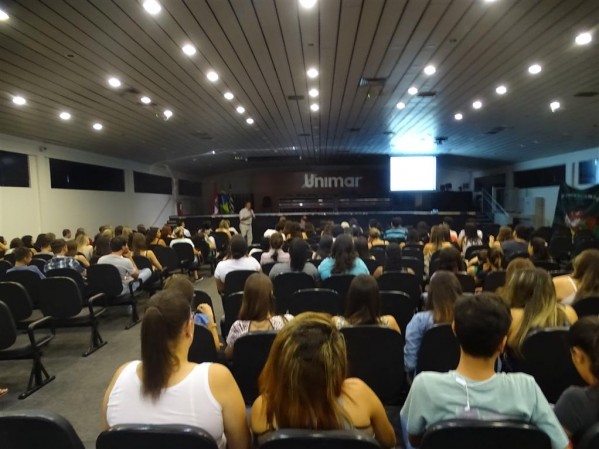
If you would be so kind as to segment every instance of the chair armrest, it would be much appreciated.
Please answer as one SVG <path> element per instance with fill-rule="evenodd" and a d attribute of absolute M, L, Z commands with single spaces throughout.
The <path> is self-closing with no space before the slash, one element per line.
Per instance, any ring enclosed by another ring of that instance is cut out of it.
<path fill-rule="evenodd" d="M 97 305 L 95 303 L 101 299 L 105 299 L 106 294 L 102 293 L 97 293 L 88 299 L 88 306 L 89 312 L 92 317 L 94 316 L 94 312 L 93 307 Z"/>
<path fill-rule="evenodd" d="M 140 289 L 143 284 L 143 283 L 142 279 L 138 278 L 129 282 L 128 287 L 129 285 L 129 289 L 132 299 L 134 296 L 135 289 L 134 291 L 133 286 L 133 285 L 138 282 Z"/>
<path fill-rule="evenodd" d="M 55 335 L 55 329 L 53 320 L 51 316 L 46 316 L 28 325 L 27 331 L 30 341 L 33 347 L 38 348 L 35 338 L 34 330 L 43 324 L 50 323 L 50 327 L 52 335 Z"/>

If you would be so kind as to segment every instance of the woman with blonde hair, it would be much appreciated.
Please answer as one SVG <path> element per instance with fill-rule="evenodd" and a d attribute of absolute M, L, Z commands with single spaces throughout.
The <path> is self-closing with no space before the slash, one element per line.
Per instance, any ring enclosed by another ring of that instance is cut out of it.
<path fill-rule="evenodd" d="M 259 440 L 262 435 L 281 428 L 299 428 L 319 430 L 358 429 L 375 438 L 382 447 L 390 448 L 396 445 L 395 432 L 388 419 L 382 404 L 374 392 L 360 379 L 347 377 L 348 364 L 345 342 L 341 333 L 332 322 L 329 315 L 319 313 L 305 312 L 297 317 L 279 332 L 271 348 L 269 356 L 259 379 L 260 395 L 253 404 L 250 419 L 250 427 Z"/>
<path fill-rule="evenodd" d="M 85 258 L 89 261 L 93 254 L 93 246 L 89 244 L 89 237 L 84 233 L 77 233 L 74 239 L 77 245 L 77 252 L 83 254 Z"/>
<path fill-rule="evenodd" d="M 424 272 L 428 277 L 430 262 L 433 254 L 437 251 L 445 248 L 452 247 L 450 239 L 450 231 L 448 227 L 442 224 L 440 225 L 436 225 L 431 228 L 430 241 L 423 246 L 424 266 Z"/>
<path fill-rule="evenodd" d="M 557 299 L 563 304 L 570 304 L 582 298 L 595 295 L 599 295 L 599 250 L 595 249 L 587 249 L 579 254 L 573 261 L 573 273 L 569 275 L 557 276 L 553 280 L 557 295 Z"/>
<path fill-rule="evenodd" d="M 227 235 L 228 239 L 230 240 L 232 236 L 231 237 L 230 227 L 230 223 L 227 219 L 222 219 L 219 223 L 218 227 L 216 228 L 214 232 L 221 232 Z"/>

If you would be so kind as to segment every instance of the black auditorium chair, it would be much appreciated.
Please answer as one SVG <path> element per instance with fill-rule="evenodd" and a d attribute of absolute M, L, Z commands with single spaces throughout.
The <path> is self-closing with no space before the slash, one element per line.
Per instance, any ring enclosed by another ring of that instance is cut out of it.
<path fill-rule="evenodd" d="M 59 268 L 50 270 L 45 273 L 46 277 L 67 277 L 73 280 L 77 285 L 79 289 L 85 304 L 87 304 L 87 300 L 89 296 L 89 294 L 87 282 L 80 273 L 73 269 L 69 268 Z"/>
<path fill-rule="evenodd" d="M 10 282 L 16 282 L 24 286 L 28 293 L 33 303 L 34 308 L 39 308 L 39 285 L 41 281 L 40 277 L 35 273 L 25 270 L 20 270 L 18 271 L 12 271 L 6 274 L 4 280 Z"/>
<path fill-rule="evenodd" d="M 486 245 L 473 245 L 467 248 L 464 256 L 465 260 L 469 260 L 479 255 L 477 254 L 482 250 L 487 250 L 490 248 Z"/>
<path fill-rule="evenodd" d="M 411 245 L 409 246 L 404 246 L 401 253 L 402 257 L 412 257 L 417 258 L 423 261 L 424 261 L 423 250 L 423 246 L 421 245 Z"/>
<path fill-rule="evenodd" d="M 402 390 L 405 377 L 404 366 L 404 355 L 403 351 L 404 341 L 400 333 L 392 329 L 374 325 L 352 326 L 342 328 L 341 331 L 344 336 L 346 344 L 350 377 L 357 377 L 363 380 L 377 395 L 383 404 L 387 406 L 395 406 L 400 405 L 402 397 Z"/>
<path fill-rule="evenodd" d="M 456 273 L 456 277 L 457 277 L 462 289 L 463 293 L 474 293 L 476 288 L 475 281 L 474 277 L 468 274 L 462 273 Z"/>
<path fill-rule="evenodd" d="M 50 317 L 45 317 L 30 324 L 27 329 L 27 334 L 22 334 L 18 332 L 11 312 L 9 308 L 4 302 L 0 301 L 0 361 L 31 359 L 33 363 L 29 379 L 27 390 L 19 395 L 19 399 L 24 399 L 44 386 L 55 379 L 55 376 L 50 376 L 43 365 L 41 359 L 42 353 L 42 349 L 53 337 L 55 332 L 53 326 L 50 333 L 44 332 L 43 336 L 36 335 L 35 330 L 43 326 L 52 326 L 52 322 Z"/>
<path fill-rule="evenodd" d="M 270 432 L 263 436 L 258 438 L 260 449 L 380 449 L 380 446 L 374 438 L 369 436 L 365 432 L 356 429 L 340 430 L 328 430 L 324 431 L 305 429 L 283 429 Z"/>
<path fill-rule="evenodd" d="M 159 262 L 163 269 L 162 271 L 165 277 L 167 277 L 173 274 L 178 274 L 183 272 L 180 266 L 180 260 L 177 254 L 173 248 L 155 245 L 152 250 Z"/>
<path fill-rule="evenodd" d="M 263 253 L 263 251 L 262 250 L 258 250 L 253 252 L 252 252 L 251 256 L 259 263 L 260 263 L 261 257 Z"/>
<path fill-rule="evenodd" d="M 421 292 L 420 287 L 420 282 L 416 275 L 407 272 L 391 271 L 382 274 L 377 280 L 380 291 L 402 291 L 408 293 L 412 299 L 416 304 L 420 303 Z"/>
<path fill-rule="evenodd" d="M 4 449 L 39 449 L 49 447 L 64 449 L 85 449 L 84 445 L 68 420 L 59 414 L 46 410 L 37 409 L 31 410 L 15 411 L 0 413 L 0 446 Z"/>
<path fill-rule="evenodd" d="M 37 259 L 41 259 L 46 261 L 46 262 L 53 258 L 55 256 L 52 254 L 42 253 L 38 253 L 33 255 L 33 258 Z"/>
<path fill-rule="evenodd" d="M 362 260 L 368 269 L 370 274 L 373 275 L 376 270 L 379 266 L 383 266 L 375 259 L 362 259 Z"/>
<path fill-rule="evenodd" d="M 250 275 L 256 273 L 256 271 L 250 270 L 235 270 L 237 271 L 232 271 L 227 274 L 224 281 L 224 296 L 240 291 L 244 291 L 245 282 Z"/>
<path fill-rule="evenodd" d="M 349 289 L 351 283 L 354 277 L 353 275 L 339 275 L 333 275 L 321 282 L 323 288 L 335 290 L 340 296 L 343 304 L 345 304 L 346 300 L 347 293 Z"/>
<path fill-rule="evenodd" d="M 423 336 L 418 355 L 416 373 L 427 371 L 446 372 L 457 368 L 460 356 L 460 348 L 459 343 L 453 332 L 450 324 L 438 324 L 429 329 Z"/>
<path fill-rule="evenodd" d="M 507 256 L 505 262 L 508 263 L 518 258 L 529 259 L 530 257 L 529 253 L 525 251 L 521 251 L 511 254 L 508 258 Z"/>
<path fill-rule="evenodd" d="M 262 272 L 266 275 L 268 276 L 270 273 L 270 272 L 276 263 L 277 262 L 270 262 L 272 263 L 268 263 L 261 265 Z"/>
<path fill-rule="evenodd" d="M 33 303 L 27 291 L 21 284 L 14 282 L 0 282 L 0 301 L 2 301 L 9 307 L 18 330 L 26 330 L 30 324 L 43 318 L 41 311 L 33 308 Z"/>
<path fill-rule="evenodd" d="M 428 428 L 423 437 L 419 449 L 445 449 L 449 448 L 472 449 L 513 449 L 517 448 L 536 449 L 551 449 L 551 442 L 548 435 L 536 427 L 527 423 L 512 421 L 488 421 L 465 419 L 457 419 L 438 422 Z"/>
<path fill-rule="evenodd" d="M 194 297 L 192 301 L 192 310 L 196 310 L 198 305 L 203 303 L 209 305 L 212 310 L 214 316 L 216 317 L 214 310 L 212 299 L 208 293 L 202 290 L 194 290 Z"/>
<path fill-rule="evenodd" d="M 32 258 L 32 259 L 29 265 L 35 266 L 43 273 L 44 273 L 44 269 L 47 262 L 46 260 L 39 258 Z"/>
<path fill-rule="evenodd" d="M 163 449 L 167 448 L 186 449 L 218 449 L 217 443 L 208 432 L 196 426 L 171 424 L 167 425 L 129 424 L 123 424 L 114 426 L 100 433 L 96 441 L 96 449 Z"/>
<path fill-rule="evenodd" d="M 100 304 L 104 298 L 104 293 L 99 293 L 89 298 L 86 306 L 76 282 L 67 277 L 50 277 L 43 280 L 40 285 L 40 309 L 44 315 L 51 318 L 54 327 L 90 327 L 91 332 L 89 348 L 82 354 L 85 358 L 108 343 L 102 339 L 98 329 L 98 319 L 106 310 Z"/>
<path fill-rule="evenodd" d="M 209 264 L 210 268 L 210 274 L 214 274 L 214 271 L 216 266 L 216 262 L 214 252 L 210 249 L 210 245 L 204 240 L 197 239 L 194 243 L 201 254 L 201 259 L 204 263 Z"/>
<path fill-rule="evenodd" d="M 217 252 L 223 257 L 227 251 L 229 246 L 229 237 L 226 233 L 222 232 L 214 232 L 210 234 L 214 238 Z"/>
<path fill-rule="evenodd" d="M 536 267 L 544 269 L 549 272 L 555 271 L 559 271 L 560 270 L 560 266 L 558 263 L 550 261 L 533 261 L 533 262 L 535 266 Z"/>
<path fill-rule="evenodd" d="M 293 315 L 308 311 L 327 313 L 333 315 L 341 315 L 344 309 L 343 302 L 340 296 L 335 290 L 323 288 L 310 288 L 296 291 L 291 297 L 289 301 L 289 312 Z"/>
<path fill-rule="evenodd" d="M 579 318 L 583 316 L 599 316 L 599 297 L 595 296 L 596 297 L 590 297 L 582 298 L 574 303 L 572 306 L 576 312 Z"/>
<path fill-rule="evenodd" d="M 199 267 L 196 257 L 193 250 L 193 246 L 188 243 L 182 242 L 178 243 L 174 243 L 172 247 L 176 254 L 178 258 L 179 263 L 179 267 L 181 270 L 190 274 L 195 270 L 197 270 Z"/>
<path fill-rule="evenodd" d="M 201 325 L 195 324 L 194 329 L 193 340 L 188 352 L 188 360 L 195 363 L 212 362 L 216 362 L 218 358 L 217 350 L 212 333 L 209 329 Z"/>
<path fill-rule="evenodd" d="M 483 281 L 483 290 L 486 291 L 495 292 L 498 288 L 502 287 L 505 283 L 506 271 L 495 271 L 487 274 Z"/>
<path fill-rule="evenodd" d="M 266 362 L 273 342 L 276 336 L 276 332 L 272 331 L 265 332 L 252 332 L 244 335 L 236 340 L 233 349 L 233 367 L 232 371 L 246 404 L 251 406 L 259 394 L 258 382 L 258 378 Z"/>
<path fill-rule="evenodd" d="M 532 331 L 525 339 L 522 345 L 522 358 L 510 358 L 510 365 L 513 370 L 526 373 L 533 376 L 549 402 L 555 404 L 563 391 L 571 385 L 585 386 L 585 384 L 572 363 L 570 349 L 567 343 L 568 330 L 564 328 L 546 328 Z"/>
<path fill-rule="evenodd" d="M 273 288 L 276 304 L 276 314 L 283 314 L 287 312 L 289 308 L 289 301 L 292 295 L 297 291 L 302 289 L 315 288 L 316 284 L 313 277 L 303 272 L 290 272 L 280 274 L 273 279 Z"/>
<path fill-rule="evenodd" d="M 224 315 L 221 320 L 221 331 L 222 337 L 226 340 L 229 331 L 232 325 L 238 318 L 239 313 L 241 306 L 243 295 L 243 291 L 238 291 L 225 296 L 222 298 Z"/>
<path fill-rule="evenodd" d="M 90 294 L 93 295 L 100 293 L 105 293 L 105 306 L 131 306 L 131 321 L 126 325 L 125 329 L 129 329 L 140 322 L 137 307 L 137 294 L 140 289 L 135 290 L 135 285 L 142 285 L 141 279 L 132 280 L 129 284 L 129 289 L 127 293 L 122 294 L 123 288 L 120 274 L 118 270 L 115 266 L 108 264 L 97 264 L 89 267 L 87 271 Z"/>
<path fill-rule="evenodd" d="M 13 267 L 15 264 L 15 257 L 14 253 L 8 253 L 10 254 L 6 254 L 3 256 L 3 260 L 10 262 Z"/>
<path fill-rule="evenodd" d="M 405 292 L 399 291 L 380 291 L 381 309 L 381 315 L 392 315 L 399 325 L 402 335 L 406 335 L 406 329 L 408 324 L 416 312 L 417 310 L 418 304 L 410 295 Z"/>
<path fill-rule="evenodd" d="M 401 262 L 401 267 L 404 269 L 411 269 L 414 273 L 419 282 L 422 283 L 424 279 L 424 263 L 421 259 L 413 257 L 403 257 L 402 255 Z"/>
<path fill-rule="evenodd" d="M 595 449 L 599 448 L 599 423 L 597 423 L 587 430 L 578 443 L 575 449 Z"/>
<path fill-rule="evenodd" d="M 10 261 L 6 260 L 0 260 L 0 281 L 3 281 L 5 277 L 6 273 L 7 270 L 13 267 L 13 265 Z"/>
<path fill-rule="evenodd" d="M 163 286 L 163 272 L 153 269 L 153 265 L 149 258 L 144 256 L 138 255 L 137 256 L 133 256 L 133 260 L 139 271 L 145 268 L 149 269 L 152 273 L 152 275 L 144 284 L 142 288 L 146 291 L 148 291 L 150 295 L 153 295 L 157 290 L 161 290 Z"/>
<path fill-rule="evenodd" d="M 384 264 L 386 260 L 386 246 L 384 245 L 375 245 L 370 248 L 370 254 L 375 257 L 375 258 L 380 265 L 384 265 Z"/>

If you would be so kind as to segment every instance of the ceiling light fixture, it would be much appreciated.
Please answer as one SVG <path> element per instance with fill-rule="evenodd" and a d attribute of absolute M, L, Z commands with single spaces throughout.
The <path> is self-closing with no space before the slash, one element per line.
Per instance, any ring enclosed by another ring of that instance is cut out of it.
<path fill-rule="evenodd" d="M 551 111 L 554 112 L 561 107 L 560 102 L 556 101 L 552 101 L 554 102 L 551 102 L 549 106 L 550 106 Z"/>
<path fill-rule="evenodd" d="M 193 56 L 196 52 L 196 48 L 191 44 L 187 43 L 189 44 L 185 44 L 182 48 L 182 50 L 186 55 L 190 56 Z"/>
<path fill-rule="evenodd" d="M 415 87 L 413 86 L 408 89 L 408 93 L 411 95 L 416 95 L 418 93 L 418 89 Z"/>
<path fill-rule="evenodd" d="M 309 96 L 313 98 L 314 98 L 318 97 L 319 93 L 318 89 L 317 89 L 314 88 L 309 90 Z"/>
<path fill-rule="evenodd" d="M 146 96 L 142 96 L 144 97 L 141 97 L 140 101 L 145 104 L 150 104 L 152 100 L 148 97 Z"/>
<path fill-rule="evenodd" d="M 245 108 L 242 106 L 238 106 L 236 109 L 236 110 L 239 114 L 243 114 L 245 112 Z"/>
<path fill-rule="evenodd" d="M 149 13 L 149 14 L 154 15 L 158 14 L 161 10 L 162 8 L 160 4 L 160 3 L 155 0 L 145 0 L 143 4 L 144 9 Z"/>
<path fill-rule="evenodd" d="M 585 45 L 589 44 L 592 40 L 592 36 L 590 32 L 585 32 L 578 35 L 577 35 L 575 39 L 575 43 L 578 45 Z"/>
<path fill-rule="evenodd" d="M 319 73 L 317 69 L 313 67 L 307 70 L 307 76 L 312 79 L 318 77 Z"/>
<path fill-rule="evenodd" d="M 100 123 L 94 123 L 92 127 L 93 127 L 94 130 L 99 131 L 103 129 L 103 125 Z"/>
<path fill-rule="evenodd" d="M 463 118 L 463 114 L 459 113 L 457 113 L 454 115 L 454 119 L 458 121 L 461 121 Z"/>
<path fill-rule="evenodd" d="M 2 10 L 0 10 L 0 21 L 5 21 L 9 19 L 9 15 L 5 12 Z"/>
<path fill-rule="evenodd" d="M 507 93 L 507 87 L 505 85 L 501 85 L 497 87 L 496 90 L 495 90 L 498 95 L 503 95 Z"/>
<path fill-rule="evenodd" d="M 424 73 L 429 76 L 435 74 L 436 72 L 436 70 L 435 66 L 431 65 L 429 65 L 424 68 Z"/>
<path fill-rule="evenodd" d="M 163 113 L 165 120 L 167 120 L 171 118 L 173 114 L 171 110 L 169 110 L 167 109 L 163 111 Z"/>
<path fill-rule="evenodd" d="M 219 78 L 219 75 L 214 71 L 209 71 L 206 75 L 207 79 L 212 82 L 216 82 Z"/>
<path fill-rule="evenodd" d="M 482 102 L 478 100 L 473 102 L 472 107 L 475 109 L 480 109 L 482 106 Z"/>
<path fill-rule="evenodd" d="M 230 101 L 230 100 L 234 99 L 234 95 L 230 92 L 226 92 L 225 91 L 224 96 L 225 99 Z"/>
<path fill-rule="evenodd" d="M 396 104 L 396 108 L 400 110 L 404 109 L 406 107 L 405 103 L 400 101 Z"/>
<path fill-rule="evenodd" d="M 528 68 L 528 72 L 531 74 L 535 75 L 541 72 L 542 71 L 542 67 L 538 64 L 533 64 Z"/>
<path fill-rule="evenodd" d="M 251 118 L 249 116 L 246 120 L 246 123 L 250 125 L 252 125 L 254 122 L 255 121 Z"/>
<path fill-rule="evenodd" d="M 70 120 L 71 118 L 71 114 L 65 111 L 60 113 L 59 116 L 62 120 Z"/>
<path fill-rule="evenodd" d="M 210 154 L 215 155 L 216 154 L 215 150 L 212 150 L 210 153 Z"/>
<path fill-rule="evenodd" d="M 122 85 L 121 81 L 117 78 L 116 77 L 112 77 L 108 79 L 108 83 L 111 87 L 116 88 L 120 87 Z"/>
<path fill-rule="evenodd" d="M 314 103 L 310 105 L 310 109 L 315 112 L 319 110 L 319 105 L 316 103 Z"/>
<path fill-rule="evenodd" d="M 14 96 L 12 99 L 13 103 L 20 106 L 25 105 L 27 102 L 25 98 L 20 96 Z"/>
<path fill-rule="evenodd" d="M 304 8 L 306 9 L 310 9 L 314 7 L 317 2 L 317 0 L 299 0 L 300 5 Z"/>

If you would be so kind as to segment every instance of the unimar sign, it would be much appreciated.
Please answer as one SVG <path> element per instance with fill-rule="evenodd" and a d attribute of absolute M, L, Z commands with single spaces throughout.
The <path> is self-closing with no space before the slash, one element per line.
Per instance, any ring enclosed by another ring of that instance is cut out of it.
<path fill-rule="evenodd" d="M 333 189 L 334 188 L 360 188 L 360 181 L 364 178 L 360 176 L 356 177 L 328 176 L 318 176 L 314 174 L 306 173 L 304 175 L 304 181 L 302 188 L 310 189 L 317 188 Z"/>

